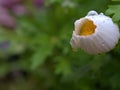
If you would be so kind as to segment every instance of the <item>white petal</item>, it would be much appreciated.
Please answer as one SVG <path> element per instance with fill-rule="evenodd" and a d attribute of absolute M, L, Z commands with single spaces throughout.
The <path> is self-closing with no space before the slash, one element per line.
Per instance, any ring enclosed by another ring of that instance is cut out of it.
<path fill-rule="evenodd" d="M 90 54 L 97 54 L 107 52 L 114 48 L 116 44 L 117 44 L 120 37 L 119 29 L 117 25 L 113 23 L 112 19 L 111 18 L 106 16 L 102 13 L 98 14 L 97 13 L 96 11 L 90 11 L 87 16 L 84 17 L 78 20 L 76 20 L 74 24 L 75 24 L 75 31 L 73 31 L 73 33 L 72 37 L 71 42 L 70 41 L 72 47 L 75 48 L 80 48 L 84 50 L 86 52 Z M 95 31 L 93 34 L 85 36 L 83 35 L 84 36 L 79 35 L 81 28 L 83 25 L 85 20 L 89 20 L 93 21 L 94 25 L 96 26 Z"/>

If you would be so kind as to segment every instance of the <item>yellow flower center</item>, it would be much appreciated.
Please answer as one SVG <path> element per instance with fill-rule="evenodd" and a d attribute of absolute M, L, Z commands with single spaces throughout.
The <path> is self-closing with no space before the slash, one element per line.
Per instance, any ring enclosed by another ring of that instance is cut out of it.
<path fill-rule="evenodd" d="M 81 35 L 85 36 L 93 34 L 95 32 L 96 24 L 95 26 L 92 20 L 85 19 L 85 20 L 80 30 L 79 35 Z"/>

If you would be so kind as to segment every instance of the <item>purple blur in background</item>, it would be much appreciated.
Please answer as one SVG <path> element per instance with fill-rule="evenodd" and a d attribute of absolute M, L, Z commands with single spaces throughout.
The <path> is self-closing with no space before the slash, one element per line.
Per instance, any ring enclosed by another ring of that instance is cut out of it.
<path fill-rule="evenodd" d="M 9 41 L 3 41 L 5 42 L 0 42 L 0 49 L 4 49 L 9 48 L 7 47 L 11 44 L 10 43 Z"/>
<path fill-rule="evenodd" d="M 0 6 L 7 7 L 5 8 L 10 8 L 16 4 L 24 3 L 23 2 L 23 0 L 0 0 Z"/>
<path fill-rule="evenodd" d="M 0 0 L 0 26 L 2 26 L 6 27 L 10 29 L 14 29 L 16 26 L 16 22 L 15 18 L 7 11 L 11 11 L 14 15 L 18 16 L 30 14 L 31 13 L 27 13 L 30 12 L 27 8 L 27 6 L 25 6 L 24 1 L 25 0 Z M 38 9 L 42 7 L 44 4 L 44 0 L 30 0 L 36 8 L 37 9 L 38 7 Z"/>
<path fill-rule="evenodd" d="M 2 7 L 0 7 L 0 25 L 3 26 L 10 28 L 14 28 L 16 24 L 15 19 L 10 15 L 9 14 L 6 8 Z"/>
<path fill-rule="evenodd" d="M 32 1 L 35 6 L 35 7 L 40 8 L 44 5 L 44 0 L 32 0 Z"/>
<path fill-rule="evenodd" d="M 27 15 L 28 11 L 26 7 L 23 5 L 15 5 L 17 6 L 13 6 L 12 9 L 13 13 L 18 16 L 23 15 Z"/>

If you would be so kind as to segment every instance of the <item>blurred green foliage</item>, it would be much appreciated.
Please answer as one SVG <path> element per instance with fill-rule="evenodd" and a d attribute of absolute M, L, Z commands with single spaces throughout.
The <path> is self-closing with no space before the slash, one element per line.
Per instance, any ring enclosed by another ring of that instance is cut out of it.
<path fill-rule="evenodd" d="M 113 19 L 115 22 L 118 22 L 120 20 L 120 17 L 119 17 L 120 16 L 120 12 L 119 12 L 120 11 L 120 5 L 110 5 L 108 10 L 106 11 L 106 14 L 108 14 L 108 15 L 113 15 Z M 113 14 L 114 14 L 114 15 Z"/>
<path fill-rule="evenodd" d="M 98 13 L 102 12 L 113 17 L 113 20 L 119 23 L 120 19 L 120 5 L 111 5 L 113 1 L 107 0 L 93 0 L 95 1 L 87 0 L 45 0 L 45 6 L 38 10 L 31 8 L 30 4 L 27 4 L 30 9 L 32 13 L 28 16 L 21 16 L 16 18 L 18 24 L 15 30 L 7 30 L 6 28 L 0 27 L 0 42 L 2 43 L 5 41 L 9 42 L 7 48 L 0 47 L 0 90 L 120 90 L 120 69 L 119 71 L 120 65 L 120 48 L 119 43 L 115 48 L 115 49 L 110 52 L 100 55 L 89 55 L 80 50 L 76 52 L 73 51 L 69 43 L 72 35 L 72 31 L 74 30 L 74 21 L 86 15 L 88 11 L 92 10 L 96 10 Z M 115 1 L 120 1 L 118 0 L 112 0 Z"/>

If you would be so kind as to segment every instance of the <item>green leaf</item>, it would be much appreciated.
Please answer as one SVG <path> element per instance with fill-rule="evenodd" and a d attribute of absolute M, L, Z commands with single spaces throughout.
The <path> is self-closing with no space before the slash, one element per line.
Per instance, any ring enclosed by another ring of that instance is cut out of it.
<path fill-rule="evenodd" d="M 119 21 L 120 19 L 120 5 L 110 5 L 106 12 L 107 15 L 114 15 L 112 17 L 115 22 Z"/>
<path fill-rule="evenodd" d="M 120 88 L 120 81 L 119 74 L 117 74 L 113 76 L 110 78 L 110 83 L 114 89 L 119 88 Z"/>
<path fill-rule="evenodd" d="M 105 55 L 98 55 L 94 56 L 94 57 L 90 65 L 92 70 L 95 72 L 96 72 L 103 66 L 106 61 L 105 60 Z M 107 55 L 106 54 L 106 56 L 107 56 Z"/>
<path fill-rule="evenodd" d="M 120 1 L 120 0 L 111 0 L 114 1 Z"/>
<path fill-rule="evenodd" d="M 45 35 L 41 35 L 38 39 L 39 39 L 38 43 L 39 41 L 39 46 L 31 58 L 32 65 L 31 66 L 32 71 L 33 70 L 42 65 L 45 61 L 47 57 L 48 56 L 49 56 L 52 51 L 54 45 L 53 44 L 51 41 L 51 38 Z"/>
<path fill-rule="evenodd" d="M 59 57 L 58 56 L 58 60 L 59 60 L 57 64 L 56 63 L 56 68 L 55 73 L 58 74 L 63 74 L 61 75 L 66 76 L 70 74 L 71 72 L 70 64 L 65 58 Z"/>
<path fill-rule="evenodd" d="M 3 77 L 4 76 L 8 73 L 9 69 L 8 65 L 6 64 L 2 64 L 4 65 L 0 65 L 0 77 Z"/>

